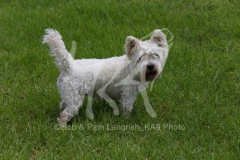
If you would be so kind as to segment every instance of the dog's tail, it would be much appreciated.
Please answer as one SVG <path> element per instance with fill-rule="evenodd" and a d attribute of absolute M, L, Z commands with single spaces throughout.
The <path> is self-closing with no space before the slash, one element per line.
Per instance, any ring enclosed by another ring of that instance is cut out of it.
<path fill-rule="evenodd" d="M 65 47 L 64 43 L 62 40 L 62 38 L 58 31 L 51 29 L 47 29 L 45 30 L 46 34 L 43 37 L 43 44 L 46 43 L 47 43 L 50 48 L 50 55 L 54 57 L 55 59 L 56 64 L 61 72 L 62 71 L 68 70 L 72 68 L 73 61 L 73 57 L 71 55 L 67 50 Z"/>

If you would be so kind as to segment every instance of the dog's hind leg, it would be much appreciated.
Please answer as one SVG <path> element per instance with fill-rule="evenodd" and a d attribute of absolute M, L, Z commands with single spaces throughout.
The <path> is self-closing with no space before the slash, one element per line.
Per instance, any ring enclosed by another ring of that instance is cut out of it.
<path fill-rule="evenodd" d="M 82 105 L 84 100 L 84 96 L 78 95 L 74 95 L 76 96 L 70 96 L 73 97 L 69 100 L 65 100 L 61 102 L 62 108 L 63 106 L 62 110 L 63 109 L 60 115 L 62 115 L 58 119 L 59 126 L 63 126 L 62 127 L 66 126 L 68 121 L 70 121 L 73 117 L 77 115 L 79 109 Z"/>
<path fill-rule="evenodd" d="M 63 111 L 66 107 L 67 103 L 63 100 L 59 105 L 59 107 L 60 111 Z"/>

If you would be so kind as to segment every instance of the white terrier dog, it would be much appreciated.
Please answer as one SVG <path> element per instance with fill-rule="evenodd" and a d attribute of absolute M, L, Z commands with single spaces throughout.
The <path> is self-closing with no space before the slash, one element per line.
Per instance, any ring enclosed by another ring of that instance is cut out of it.
<path fill-rule="evenodd" d="M 154 81 L 161 75 L 168 55 L 168 46 L 166 38 L 164 34 L 161 30 L 155 30 L 152 34 L 150 40 L 142 41 L 132 36 L 127 36 L 125 46 L 126 55 L 104 59 L 88 59 L 74 60 L 70 53 L 66 49 L 61 36 L 58 32 L 52 29 L 46 29 L 46 34 L 43 38 L 43 43 L 47 43 L 50 48 L 50 53 L 55 59 L 57 65 L 61 73 L 57 81 L 57 85 L 62 101 L 60 104 L 61 114 L 60 118 L 58 120 L 60 126 L 65 126 L 78 112 L 83 103 L 85 95 L 88 95 L 87 116 L 93 119 L 93 115 L 91 107 L 92 103 L 92 97 L 99 97 L 105 99 L 114 110 L 114 114 L 119 114 L 119 110 L 114 100 L 119 100 L 121 110 L 125 116 L 130 114 L 133 108 L 134 102 L 138 93 L 144 93 L 147 87 L 149 82 Z M 150 104 L 147 100 L 145 106 L 148 112 L 154 112 L 150 107 L 149 109 Z"/>

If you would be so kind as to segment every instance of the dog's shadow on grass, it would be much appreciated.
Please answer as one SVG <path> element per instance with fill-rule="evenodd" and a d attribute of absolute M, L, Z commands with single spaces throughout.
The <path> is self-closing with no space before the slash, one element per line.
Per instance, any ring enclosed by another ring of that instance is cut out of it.
<path fill-rule="evenodd" d="M 94 118 L 91 120 L 87 117 L 86 110 L 87 105 L 87 101 L 86 99 L 83 105 L 79 110 L 79 112 L 77 116 L 72 120 L 75 121 L 78 123 L 80 123 L 84 121 L 94 121 L 98 123 L 104 122 L 109 120 L 110 121 L 114 119 L 119 119 L 117 118 L 122 117 L 121 112 L 119 115 L 115 115 L 113 114 L 113 110 L 106 101 L 97 100 L 93 100 L 92 107 L 93 114 Z"/>
<path fill-rule="evenodd" d="M 109 123 L 120 124 L 118 123 L 127 124 L 140 124 L 144 123 L 143 114 L 145 113 L 140 111 L 144 110 L 145 112 L 145 108 L 142 106 L 134 106 L 140 110 L 133 109 L 131 115 L 127 118 L 122 115 L 120 108 L 119 107 L 120 112 L 119 115 L 114 115 L 113 112 L 113 108 L 111 108 L 109 104 L 105 101 L 97 100 L 93 100 L 92 107 L 94 117 L 92 120 L 87 117 L 86 113 L 87 101 L 87 97 L 84 101 L 83 105 L 79 110 L 78 114 L 68 122 L 68 125 L 78 124 L 85 123 L 92 123 L 90 122 L 102 124 L 103 123 Z M 46 111 L 45 111 L 49 118 L 49 122 L 52 123 L 56 124 L 57 123 L 57 119 L 58 117 L 59 119 L 60 115 L 59 103 L 56 103 L 52 106 L 57 106 L 55 107 L 47 108 Z M 118 106 L 119 106 L 119 102 L 116 102 Z"/>
<path fill-rule="evenodd" d="M 103 101 L 93 100 L 92 108 L 94 117 L 92 120 L 93 121 L 99 122 L 106 121 L 106 119 L 110 119 L 109 120 L 113 118 L 122 117 L 122 115 L 115 115 L 113 114 L 113 110 L 109 105 L 107 102 Z M 87 100 L 85 100 L 83 105 L 79 110 L 77 115 L 68 122 L 69 126 L 70 125 L 74 123 L 80 123 L 88 121 L 92 121 L 87 117 L 86 112 Z M 46 108 L 45 113 L 50 117 L 49 120 L 50 123 L 57 123 L 57 118 L 61 117 L 60 116 L 60 112 L 61 112 L 59 108 L 59 103 L 54 103 L 56 104 L 52 105 L 56 107 L 50 107 Z"/>
<path fill-rule="evenodd" d="M 113 110 L 110 106 L 106 101 L 97 100 L 93 100 L 92 108 L 94 116 L 94 119 L 91 120 L 87 117 L 86 112 L 87 101 L 85 101 L 83 105 L 80 109 L 78 115 L 74 118 L 72 120 L 70 123 L 70 124 L 75 123 L 80 124 L 78 123 L 87 122 L 92 122 L 101 124 L 103 123 L 122 124 L 140 124 L 144 123 L 142 117 L 143 116 L 141 112 L 133 109 L 130 116 L 126 118 L 123 115 L 120 108 L 119 109 L 120 112 L 119 115 L 114 115 Z M 118 106 L 119 108 L 119 102 L 115 102 Z M 146 109 L 142 106 L 143 108 L 140 109 Z M 139 106 L 137 107 L 136 105 L 137 109 Z"/>

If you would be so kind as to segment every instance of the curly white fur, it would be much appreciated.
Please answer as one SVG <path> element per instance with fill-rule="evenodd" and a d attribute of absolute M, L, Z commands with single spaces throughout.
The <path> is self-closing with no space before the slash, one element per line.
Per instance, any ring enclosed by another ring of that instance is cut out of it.
<path fill-rule="evenodd" d="M 139 91 L 144 91 L 150 81 L 155 81 L 160 75 L 163 69 L 168 53 L 168 45 L 164 34 L 159 30 L 155 30 L 149 40 L 145 41 L 141 41 L 132 36 L 127 37 L 125 45 L 126 55 L 104 59 L 89 59 L 73 60 L 72 56 L 66 49 L 61 36 L 56 30 L 50 29 L 46 29 L 46 33 L 43 38 L 43 42 L 49 45 L 50 49 L 50 53 L 55 59 L 57 65 L 61 73 L 57 82 L 57 86 L 62 99 L 60 105 L 61 111 L 61 116 L 58 120 L 61 126 L 65 126 L 68 121 L 77 114 L 80 107 L 82 106 L 85 95 L 89 96 L 87 111 L 88 118 L 93 117 L 91 109 L 91 97 L 98 97 L 107 100 L 109 104 L 114 110 L 114 115 L 119 113 L 117 105 L 113 100 L 119 100 L 121 105 L 121 109 L 124 115 L 129 115 L 133 108 L 133 104 Z"/>

